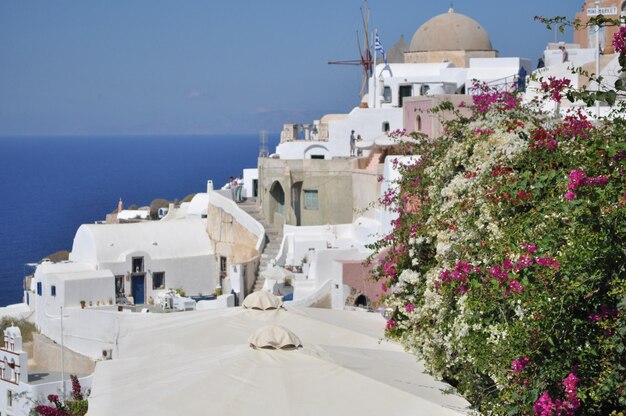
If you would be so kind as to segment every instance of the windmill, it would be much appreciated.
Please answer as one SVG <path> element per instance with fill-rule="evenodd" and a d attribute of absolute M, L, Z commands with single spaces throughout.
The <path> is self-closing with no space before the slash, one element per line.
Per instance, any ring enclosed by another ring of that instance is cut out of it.
<path fill-rule="evenodd" d="M 364 5 L 360 8 L 363 27 L 364 31 L 363 39 L 361 42 L 359 31 L 356 32 L 357 43 L 360 59 L 337 61 L 331 61 L 327 63 L 330 65 L 347 65 L 360 66 L 362 70 L 362 81 L 360 95 L 362 98 L 367 91 L 368 80 L 372 73 L 373 64 L 369 35 L 369 23 L 371 11 L 367 0 L 365 0 Z"/>

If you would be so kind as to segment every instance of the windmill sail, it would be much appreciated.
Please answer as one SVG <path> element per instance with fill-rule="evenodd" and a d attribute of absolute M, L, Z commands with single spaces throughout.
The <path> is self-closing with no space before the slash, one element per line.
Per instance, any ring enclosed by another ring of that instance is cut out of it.
<path fill-rule="evenodd" d="M 360 95 L 362 98 L 368 91 L 368 78 L 372 75 L 373 63 L 370 41 L 369 34 L 369 23 L 371 10 L 370 9 L 367 0 L 365 0 L 364 4 L 361 8 L 361 15 L 364 32 L 363 39 L 361 42 L 359 31 L 357 29 L 357 46 L 359 53 L 360 59 L 337 61 L 331 61 L 327 64 L 336 65 L 349 65 L 360 66 L 362 70 L 362 81 Z"/>

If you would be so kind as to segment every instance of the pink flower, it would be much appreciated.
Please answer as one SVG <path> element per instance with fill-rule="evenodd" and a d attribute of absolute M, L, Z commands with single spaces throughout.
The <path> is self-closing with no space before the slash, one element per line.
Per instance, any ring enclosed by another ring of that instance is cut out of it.
<path fill-rule="evenodd" d="M 620 27 L 618 32 L 616 32 L 613 39 L 612 44 L 614 47 L 616 52 L 622 54 L 622 53 L 626 53 L 626 27 Z"/>
<path fill-rule="evenodd" d="M 410 303 L 405 306 L 405 311 L 411 313 L 409 312 L 413 312 L 415 308 L 413 304 Z"/>
<path fill-rule="evenodd" d="M 569 200 L 570 200 L 574 199 L 576 194 L 572 191 L 568 191 L 565 195 L 565 198 Z"/>
<path fill-rule="evenodd" d="M 577 170 L 572 170 L 568 176 L 569 180 L 568 189 L 574 191 L 579 187 L 584 185 L 585 183 L 586 175 L 584 171 L 579 169 L 575 169 Z"/>
<path fill-rule="evenodd" d="M 517 262 L 515 266 L 515 271 L 517 272 L 531 266 L 533 262 L 531 258 L 527 256 L 522 256 Z"/>
<path fill-rule="evenodd" d="M 566 78 L 558 79 L 554 77 L 549 77 L 548 80 L 550 82 L 545 82 L 545 81 L 541 83 L 541 88 L 543 92 L 550 93 L 552 100 L 559 103 L 563 95 L 563 91 L 569 87 L 571 82 L 570 80 Z"/>
<path fill-rule="evenodd" d="M 508 288 L 514 293 L 521 293 L 523 290 L 523 288 L 520 283 L 516 280 L 510 280 Z"/>
<path fill-rule="evenodd" d="M 528 254 L 529 253 L 533 253 L 537 251 L 536 249 L 536 245 L 532 243 L 528 243 L 530 244 L 522 244 L 522 248 L 526 250 Z"/>
<path fill-rule="evenodd" d="M 586 178 L 584 184 L 585 185 L 590 186 L 594 186 L 605 187 L 607 184 L 609 180 L 609 176 L 605 175 L 601 175 L 593 178 Z"/>
<path fill-rule="evenodd" d="M 503 268 L 508 271 L 512 270 L 514 268 L 513 264 L 509 258 L 507 258 L 503 261 L 502 266 Z"/>
<path fill-rule="evenodd" d="M 393 319 L 389 319 L 386 324 L 386 331 L 390 331 L 395 329 L 397 326 L 397 322 L 394 320 Z"/>
<path fill-rule="evenodd" d="M 600 315 L 596 313 L 589 315 L 589 320 L 592 322 L 598 322 L 600 319 Z"/>
<path fill-rule="evenodd" d="M 577 385 L 580 379 L 572 372 L 563 380 L 562 384 L 566 393 L 567 401 L 563 403 L 565 408 L 571 410 L 571 413 L 575 412 L 580 406 L 580 400 L 577 395 Z"/>
<path fill-rule="evenodd" d="M 533 409 L 535 416 L 553 416 L 554 412 L 557 408 L 549 394 L 545 391 L 538 399 L 533 406 Z"/>
<path fill-rule="evenodd" d="M 525 369 L 530 362 L 529 358 L 525 356 L 522 356 L 515 360 L 513 360 L 511 364 L 513 372 L 516 374 L 518 374 Z"/>
<path fill-rule="evenodd" d="M 546 268 L 551 267 L 555 269 L 559 269 L 560 265 L 557 260 L 550 258 L 544 258 L 536 257 L 535 260 L 536 264 Z"/>

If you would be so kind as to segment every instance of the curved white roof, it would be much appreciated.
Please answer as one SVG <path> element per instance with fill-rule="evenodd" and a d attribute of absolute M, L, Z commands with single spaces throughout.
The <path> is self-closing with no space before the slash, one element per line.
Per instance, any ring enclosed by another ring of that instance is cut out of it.
<path fill-rule="evenodd" d="M 129 254 L 140 252 L 153 259 L 164 258 L 180 258 L 207 255 L 212 253 L 208 235 L 206 231 L 206 221 L 201 219 L 184 219 L 169 221 L 154 221 L 126 224 L 85 224 L 80 226 L 75 235 L 70 260 L 92 263 L 113 262 L 124 261 Z"/>
<path fill-rule="evenodd" d="M 204 214 L 205 216 L 207 213 L 209 202 L 209 197 L 207 193 L 197 193 L 192 199 L 189 204 L 186 213 L 188 217 L 194 216 L 199 217 Z"/>

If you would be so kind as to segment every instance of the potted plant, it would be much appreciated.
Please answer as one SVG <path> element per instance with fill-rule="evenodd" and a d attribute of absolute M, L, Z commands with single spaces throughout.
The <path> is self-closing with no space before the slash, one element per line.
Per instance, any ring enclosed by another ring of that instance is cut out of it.
<path fill-rule="evenodd" d="M 308 262 L 308 258 L 307 255 L 305 255 L 302 260 L 301 264 L 301 268 L 300 272 L 306 274 L 308 274 L 309 269 L 310 265 Z"/>
<path fill-rule="evenodd" d="M 80 303 L 81 309 L 84 309 L 86 305 L 86 301 L 85 300 L 81 300 Z"/>

